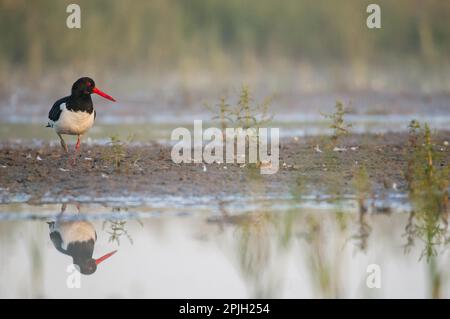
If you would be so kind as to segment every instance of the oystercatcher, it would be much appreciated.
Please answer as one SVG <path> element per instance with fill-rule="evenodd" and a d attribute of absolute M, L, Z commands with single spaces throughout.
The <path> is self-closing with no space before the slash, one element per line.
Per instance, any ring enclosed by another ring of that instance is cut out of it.
<path fill-rule="evenodd" d="M 92 223 L 85 221 L 66 221 L 62 220 L 62 215 L 66 208 L 66 204 L 62 205 L 61 212 L 55 221 L 47 222 L 49 226 L 50 238 L 58 251 L 73 258 L 73 264 L 78 265 L 80 273 L 87 275 L 91 274 L 95 272 L 99 264 L 117 252 L 116 250 L 109 253 L 97 259 L 93 258 L 94 245 L 97 239 L 96 231 Z"/>
<path fill-rule="evenodd" d="M 80 140 L 83 134 L 85 133 L 93 126 L 96 114 L 91 97 L 91 94 L 95 93 L 111 101 L 115 102 L 114 98 L 97 88 L 94 81 L 88 77 L 82 77 L 75 82 L 72 86 L 71 95 L 60 99 L 55 102 L 50 111 L 48 117 L 49 119 L 47 127 L 54 128 L 60 139 L 61 145 L 65 152 L 68 152 L 68 148 L 62 136 L 63 135 L 77 135 L 76 153 L 80 148 Z"/>

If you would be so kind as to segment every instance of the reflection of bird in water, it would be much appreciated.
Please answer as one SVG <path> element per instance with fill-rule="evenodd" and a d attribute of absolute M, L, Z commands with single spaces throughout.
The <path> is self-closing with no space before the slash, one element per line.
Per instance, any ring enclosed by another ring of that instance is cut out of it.
<path fill-rule="evenodd" d="M 85 221 L 63 221 L 61 218 L 66 208 L 66 204 L 63 204 L 60 213 L 55 221 L 49 222 L 50 237 L 56 249 L 62 253 L 71 256 L 73 259 L 73 263 L 78 266 L 81 273 L 87 275 L 94 273 L 97 268 L 96 266 L 117 252 L 113 251 L 97 259 L 93 258 L 94 245 L 97 239 L 96 231 L 92 223 Z M 77 205 L 78 211 L 80 207 Z"/>

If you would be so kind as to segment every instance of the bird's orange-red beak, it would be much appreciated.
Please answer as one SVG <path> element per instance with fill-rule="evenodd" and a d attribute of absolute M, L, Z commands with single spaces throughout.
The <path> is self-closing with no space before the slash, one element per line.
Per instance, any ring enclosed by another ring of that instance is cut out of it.
<path fill-rule="evenodd" d="M 105 98 L 114 102 L 116 102 L 116 100 L 114 98 L 98 89 L 97 87 L 94 87 L 93 92 L 94 93 L 99 95 Z"/>
<path fill-rule="evenodd" d="M 95 260 L 96 265 L 100 265 L 99 264 L 113 255 L 118 251 L 116 250 L 113 251 Z"/>

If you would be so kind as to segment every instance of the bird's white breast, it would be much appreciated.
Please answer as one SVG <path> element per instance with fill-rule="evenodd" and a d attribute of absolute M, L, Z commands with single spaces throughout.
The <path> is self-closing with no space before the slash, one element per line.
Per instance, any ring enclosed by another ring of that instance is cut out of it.
<path fill-rule="evenodd" d="M 53 124 L 58 134 L 79 135 L 83 134 L 93 126 L 95 117 L 94 112 L 91 113 L 80 111 L 75 112 L 67 109 L 65 103 L 60 106 L 62 111 L 60 117 L 56 123 Z"/>

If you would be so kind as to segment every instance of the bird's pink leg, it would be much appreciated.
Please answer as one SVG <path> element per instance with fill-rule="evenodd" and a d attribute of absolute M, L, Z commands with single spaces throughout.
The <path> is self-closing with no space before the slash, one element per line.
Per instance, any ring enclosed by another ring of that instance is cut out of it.
<path fill-rule="evenodd" d="M 80 137 L 79 135 L 77 140 L 76 147 L 76 151 L 78 152 L 79 151 L 81 144 Z"/>
<path fill-rule="evenodd" d="M 74 155 L 72 163 L 72 165 L 75 165 L 76 164 L 76 160 L 78 153 L 80 150 L 81 142 L 79 134 L 78 136 L 77 143 L 76 143 Z"/>

